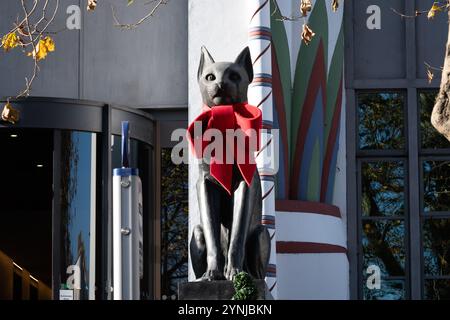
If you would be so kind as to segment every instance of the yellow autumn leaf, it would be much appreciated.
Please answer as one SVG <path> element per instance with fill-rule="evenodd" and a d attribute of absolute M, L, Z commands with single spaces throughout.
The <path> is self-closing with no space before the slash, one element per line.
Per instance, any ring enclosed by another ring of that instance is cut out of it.
<path fill-rule="evenodd" d="M 7 51 L 8 51 L 13 48 L 17 47 L 20 43 L 20 39 L 16 34 L 14 31 L 13 33 L 9 33 L 3 36 L 2 41 L 1 43 L 4 50 Z"/>
<path fill-rule="evenodd" d="M 339 5 L 339 1 L 337 0 L 333 0 L 332 3 L 332 11 L 335 12 L 338 10 Z"/>
<path fill-rule="evenodd" d="M 43 39 L 45 46 L 49 52 L 53 52 L 55 49 L 55 44 L 52 38 L 48 36 Z"/>
<path fill-rule="evenodd" d="M 315 34 L 311 28 L 306 24 L 304 24 L 303 27 L 302 34 L 301 32 L 301 37 L 305 45 L 310 45 L 309 44 L 312 40 L 312 39 L 315 35 Z"/>
<path fill-rule="evenodd" d="M 48 54 L 48 52 L 53 52 L 55 49 L 55 45 L 53 40 L 51 37 L 47 36 L 46 38 L 40 39 L 34 50 L 32 52 L 28 53 L 28 56 L 31 56 L 38 61 L 45 59 Z"/>
<path fill-rule="evenodd" d="M 430 85 L 434 77 L 434 75 L 430 68 L 427 68 L 427 74 L 428 82 Z"/>
<path fill-rule="evenodd" d="M 311 0 L 303 0 L 301 1 L 300 10 L 301 12 L 303 17 L 307 16 L 307 13 L 311 11 L 312 7 L 312 5 Z"/>
<path fill-rule="evenodd" d="M 87 11 L 94 11 L 96 8 L 97 4 L 97 0 L 88 0 L 87 9 Z"/>
<path fill-rule="evenodd" d="M 438 2 L 434 2 L 431 8 L 428 12 L 428 16 L 427 14 L 428 19 L 433 19 L 435 16 L 436 12 L 441 11 L 442 11 L 442 8 L 440 7 Z"/>
<path fill-rule="evenodd" d="M 4 122 L 9 122 L 13 124 L 17 123 L 19 120 L 20 114 L 19 110 L 16 109 L 12 107 L 12 106 L 8 101 L 4 106 L 4 107 L 1 114 L 1 120 L 6 121 Z"/>

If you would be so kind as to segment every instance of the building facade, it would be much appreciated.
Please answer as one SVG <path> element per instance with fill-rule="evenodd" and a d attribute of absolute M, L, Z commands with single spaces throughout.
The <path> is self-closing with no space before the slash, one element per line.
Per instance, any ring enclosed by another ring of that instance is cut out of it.
<path fill-rule="evenodd" d="M 447 14 L 439 13 L 431 20 L 414 12 L 431 8 L 433 0 L 383 0 L 340 1 L 336 11 L 329 0 L 314 0 L 306 18 L 300 17 L 300 1 L 271 0 L 170 0 L 152 19 L 131 32 L 114 28 L 110 8 L 99 5 L 94 13 L 82 13 L 81 29 L 56 33 L 57 51 L 44 62 L 30 99 L 12 102 L 21 112 L 22 120 L 15 125 L 0 123 L 0 143 L 5 155 L 0 160 L 12 184 L 0 186 L 2 220 L 0 226 L 0 293 L 3 298 L 61 298 L 62 290 L 73 290 L 78 299 L 111 299 L 112 246 L 111 241 L 111 170 L 120 165 L 119 143 L 120 121 L 129 120 L 131 127 L 131 162 L 140 169 L 144 192 L 144 275 L 141 281 L 141 299 L 176 299 L 177 282 L 195 278 L 189 262 L 187 241 L 199 219 L 195 182 L 198 175 L 196 165 L 173 165 L 170 154 L 177 142 L 170 136 L 175 129 L 184 128 L 201 112 L 202 102 L 196 78 L 201 46 L 205 45 L 217 61 L 232 61 L 245 46 L 250 47 L 256 77 L 249 90 L 249 102 L 261 108 L 266 135 L 262 139 L 267 151 L 278 154 L 277 170 L 259 165 L 264 196 L 263 215 L 272 239 L 272 253 L 265 281 L 276 299 L 450 299 L 450 277 L 448 244 L 450 240 L 450 215 L 447 177 L 450 172 L 450 144 L 431 127 L 430 116 L 439 83 L 439 71 L 429 81 L 426 70 L 442 67 L 447 37 Z M 0 78 L 0 96 L 8 97 L 18 92 L 30 67 L 19 55 L 0 53 L 0 69 L 8 76 Z M 0 34 L 7 32 L 20 7 L 11 1 L 0 4 Z M 129 21 L 140 19 L 143 8 L 118 6 L 118 16 Z M 304 22 L 316 33 L 308 45 L 301 40 L 301 33 Z M 63 8 L 73 5 L 84 7 L 83 1 L 63 0 Z M 64 25 L 68 16 L 63 12 L 56 23 Z M 74 282 L 75 270 L 80 270 L 78 280 Z"/>

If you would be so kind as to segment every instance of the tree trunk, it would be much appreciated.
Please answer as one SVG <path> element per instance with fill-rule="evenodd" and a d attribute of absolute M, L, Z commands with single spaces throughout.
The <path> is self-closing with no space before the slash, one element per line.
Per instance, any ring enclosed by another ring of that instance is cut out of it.
<path fill-rule="evenodd" d="M 448 38 L 446 47 L 446 51 L 439 93 L 436 99 L 434 107 L 432 113 L 431 118 L 431 122 L 434 127 L 443 135 L 450 141 L 450 22 L 449 27 Z M 448 11 L 450 21 L 450 10 L 449 13 Z"/>

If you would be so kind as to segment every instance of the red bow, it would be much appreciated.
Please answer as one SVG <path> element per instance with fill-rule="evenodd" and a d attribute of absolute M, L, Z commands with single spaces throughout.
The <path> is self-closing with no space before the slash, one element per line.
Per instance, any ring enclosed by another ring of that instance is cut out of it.
<path fill-rule="evenodd" d="M 204 139 L 204 132 L 209 129 L 218 129 L 222 134 L 224 144 L 223 148 L 222 159 L 216 159 L 215 154 L 212 154 L 210 165 L 210 173 L 223 187 L 231 196 L 233 169 L 233 163 L 227 163 L 226 158 L 226 154 L 231 152 L 228 140 L 226 134 L 226 129 L 241 129 L 245 136 L 245 161 L 237 161 L 241 160 L 237 153 L 243 150 L 238 150 L 236 143 L 233 143 L 234 147 L 234 163 L 236 163 L 245 182 L 250 186 L 256 167 L 253 151 L 259 150 L 260 131 L 262 127 L 262 115 L 260 109 L 246 103 L 239 104 L 215 106 L 211 108 L 207 106 L 203 106 L 203 112 L 188 126 L 188 138 L 191 143 L 194 155 L 198 158 L 202 158 L 204 150 L 211 142 Z M 199 121 L 202 123 L 202 131 L 200 136 L 194 136 L 194 124 Z M 256 131 L 256 150 L 250 150 L 250 148 L 255 146 L 249 143 L 249 139 L 255 139 L 252 135 Z M 201 146 L 201 150 L 197 150 L 198 146 Z M 249 129 L 254 129 L 251 131 L 246 131 Z"/>

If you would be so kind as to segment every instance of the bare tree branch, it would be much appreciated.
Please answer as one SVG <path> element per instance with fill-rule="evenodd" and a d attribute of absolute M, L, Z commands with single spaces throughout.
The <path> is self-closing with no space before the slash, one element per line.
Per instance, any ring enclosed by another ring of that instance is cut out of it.
<path fill-rule="evenodd" d="M 120 23 L 116 13 L 115 7 L 111 4 L 112 13 L 115 24 L 113 24 L 117 27 L 125 29 L 133 29 L 137 27 L 154 15 L 161 6 L 167 4 L 169 0 L 156 0 L 158 1 L 151 11 L 147 13 L 144 17 L 137 21 L 137 22 L 129 24 Z M 153 2 L 155 1 L 151 1 L 147 3 L 145 4 L 148 4 Z"/>
<path fill-rule="evenodd" d="M 38 50 L 39 42 L 41 39 L 43 34 L 54 20 L 59 8 L 59 0 L 55 0 L 55 6 L 52 15 L 49 19 L 46 18 L 47 12 L 46 12 L 49 0 L 46 0 L 41 11 L 41 18 L 34 24 L 30 23 L 30 19 L 35 11 L 38 0 L 34 0 L 34 4 L 32 9 L 29 12 L 26 7 L 25 0 L 21 0 L 21 6 L 23 11 L 24 17 L 21 24 L 16 26 L 15 30 L 18 31 L 28 39 L 21 43 L 22 47 L 30 46 L 32 47 L 33 61 L 33 69 L 31 78 L 25 77 L 25 83 L 26 87 L 15 97 L 17 98 L 29 96 L 32 85 L 39 71 L 39 67 L 38 58 L 36 54 Z M 44 21 L 46 21 L 46 23 L 41 30 L 38 31 L 38 25 Z"/>

